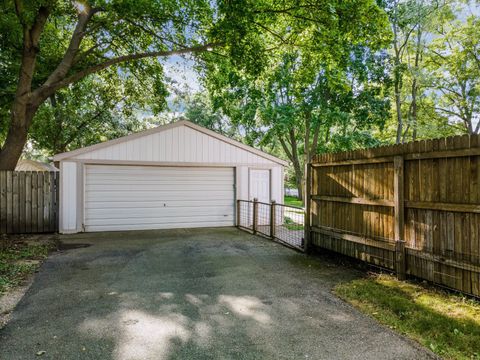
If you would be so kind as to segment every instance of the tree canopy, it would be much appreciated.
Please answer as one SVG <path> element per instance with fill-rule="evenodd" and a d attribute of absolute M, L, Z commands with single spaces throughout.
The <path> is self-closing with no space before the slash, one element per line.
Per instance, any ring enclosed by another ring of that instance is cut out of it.
<path fill-rule="evenodd" d="M 14 168 L 28 138 L 32 124 L 37 121 L 36 116 L 41 106 L 54 94 L 108 68 L 114 67 L 126 78 L 133 75 L 141 79 L 160 71 L 157 58 L 175 54 L 198 53 L 208 51 L 214 56 L 217 49 L 237 67 L 251 74 L 259 74 L 268 63 L 269 53 L 285 46 L 293 46 L 321 54 L 326 62 L 334 61 L 343 51 L 343 42 L 357 43 L 371 39 L 373 33 L 380 37 L 382 12 L 373 1 L 290 1 L 279 3 L 275 1 L 220 1 L 213 3 L 206 0 L 99 0 L 95 1 L 77 0 L 29 1 L 4 1 L 0 26 L 3 31 L 0 40 L 3 72 L 2 87 L 2 134 L 5 139 L 0 154 L 0 168 Z"/>
<path fill-rule="evenodd" d="M 172 121 L 173 115 L 165 115 L 174 96 L 180 104 L 180 115 L 209 128 L 288 159 L 292 165 L 291 180 L 301 193 L 304 165 L 314 153 L 333 151 L 456 134 L 480 132 L 479 6 L 474 2 L 447 0 L 289 0 L 280 2 L 271 0 L 67 0 L 6 0 L 0 6 L 0 169 L 13 169 L 23 151 L 47 156 L 143 129 L 153 123 Z M 164 68 L 166 57 L 186 54 L 195 62 L 202 86 L 202 93 L 172 93 L 171 81 Z"/>

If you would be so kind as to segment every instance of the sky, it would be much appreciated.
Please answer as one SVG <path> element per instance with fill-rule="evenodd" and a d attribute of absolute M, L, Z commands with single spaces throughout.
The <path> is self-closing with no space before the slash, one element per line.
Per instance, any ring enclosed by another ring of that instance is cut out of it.
<path fill-rule="evenodd" d="M 162 61 L 164 67 L 165 75 L 173 80 L 178 83 L 177 87 L 181 89 L 188 87 L 193 93 L 201 91 L 201 85 L 199 81 L 198 75 L 194 69 L 195 61 L 190 57 L 184 57 L 176 55 L 168 58 Z"/>
<path fill-rule="evenodd" d="M 180 117 L 184 110 L 183 104 L 178 104 L 174 102 L 176 96 L 175 93 L 177 91 L 188 92 L 192 94 L 200 92 L 202 89 L 197 72 L 194 70 L 195 63 L 191 56 L 181 56 L 176 55 L 165 58 L 158 58 L 164 67 L 164 74 L 166 78 L 170 78 L 172 85 L 168 89 L 170 94 L 167 98 L 168 110 L 165 110 L 164 117 L 172 119 Z M 137 116 L 141 119 L 148 121 L 153 115 L 150 111 L 140 111 Z M 152 122 L 151 126 L 156 126 L 158 125 Z"/>

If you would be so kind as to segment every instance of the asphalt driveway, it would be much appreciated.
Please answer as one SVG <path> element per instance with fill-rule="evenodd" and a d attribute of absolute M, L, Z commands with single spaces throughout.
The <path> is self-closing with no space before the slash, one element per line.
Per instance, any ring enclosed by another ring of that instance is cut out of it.
<path fill-rule="evenodd" d="M 310 258 L 268 240 L 231 228 L 71 235 L 62 240 L 72 248 L 55 254 L 43 265 L 32 286 L 14 311 L 11 322 L 0 333 L 0 359 L 113 359 L 117 360 L 158 359 L 422 359 L 431 356 L 403 338 L 384 328 L 332 295 L 331 289 L 335 284 L 359 276 L 354 270 L 338 266 L 322 258 Z M 35 356 L 38 351 L 46 351 L 42 356 Z"/>

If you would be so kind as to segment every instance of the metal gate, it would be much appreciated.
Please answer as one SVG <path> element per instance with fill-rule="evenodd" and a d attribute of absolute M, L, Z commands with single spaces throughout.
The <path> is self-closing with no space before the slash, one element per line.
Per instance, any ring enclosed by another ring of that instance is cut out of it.
<path fill-rule="evenodd" d="M 270 203 L 260 202 L 255 199 L 253 201 L 245 200 L 237 200 L 237 227 L 251 232 L 255 234 L 260 234 L 280 242 L 285 245 L 299 250 L 304 251 L 305 227 L 305 212 L 303 208 L 280 204 L 273 201 Z"/>

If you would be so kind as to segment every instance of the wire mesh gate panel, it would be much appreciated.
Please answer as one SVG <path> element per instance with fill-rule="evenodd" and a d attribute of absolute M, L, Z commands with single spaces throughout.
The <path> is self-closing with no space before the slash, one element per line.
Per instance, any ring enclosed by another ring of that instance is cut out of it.
<path fill-rule="evenodd" d="M 480 293 L 480 135 L 473 135 L 431 140 L 350 152 L 320 155 L 315 157 L 307 172 L 311 174 L 307 187 L 310 230 L 308 234 L 314 246 L 325 248 L 394 270 L 401 275 L 410 275 L 479 297 Z"/>
<path fill-rule="evenodd" d="M 305 231 L 304 227 L 305 215 L 304 209 L 297 207 L 288 206 L 283 204 L 274 204 L 277 220 L 278 220 L 274 228 L 275 236 L 276 238 L 297 248 L 304 249 L 304 239 Z"/>
<path fill-rule="evenodd" d="M 304 227 L 305 213 L 303 208 L 274 203 L 266 203 L 257 201 L 237 200 L 237 226 L 246 230 L 266 236 L 282 243 L 286 245 L 304 251 L 304 237 L 305 231 Z"/>
<path fill-rule="evenodd" d="M 241 200 L 237 201 L 237 221 L 236 225 L 241 228 L 251 230 L 253 230 L 253 202 L 247 201 L 239 201 Z"/>

